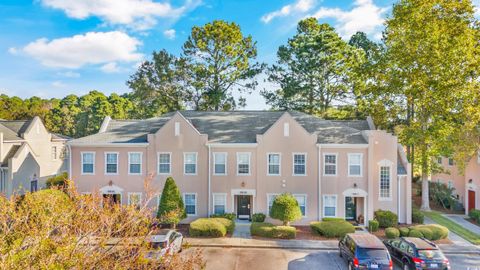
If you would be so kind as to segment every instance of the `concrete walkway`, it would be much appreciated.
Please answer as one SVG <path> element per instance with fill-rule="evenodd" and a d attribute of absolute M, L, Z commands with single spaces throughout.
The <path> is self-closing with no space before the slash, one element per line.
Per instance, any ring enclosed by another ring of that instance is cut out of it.
<path fill-rule="evenodd" d="M 469 217 L 465 215 L 449 214 L 443 214 L 441 215 L 453 221 L 466 229 L 479 235 L 480 235 L 480 227 L 476 225 L 475 225 L 464 219 Z"/>
<path fill-rule="evenodd" d="M 185 240 L 190 246 L 197 247 L 218 247 L 241 248 L 269 248 L 292 249 L 302 249 L 325 250 L 338 250 L 338 241 L 336 240 L 321 241 L 313 240 L 284 240 L 280 239 L 276 240 L 266 240 L 238 238 L 185 238 Z"/>
<path fill-rule="evenodd" d="M 251 222 L 242 220 L 236 220 L 235 223 L 235 229 L 233 233 L 232 237 L 237 238 L 252 239 L 250 231 Z"/>

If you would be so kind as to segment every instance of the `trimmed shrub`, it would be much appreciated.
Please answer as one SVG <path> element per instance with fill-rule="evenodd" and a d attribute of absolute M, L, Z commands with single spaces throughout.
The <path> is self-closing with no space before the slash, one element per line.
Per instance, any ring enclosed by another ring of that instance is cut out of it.
<path fill-rule="evenodd" d="M 388 227 L 390 228 L 385 229 L 385 235 L 388 239 L 392 239 L 397 238 L 400 236 L 400 232 L 397 228 L 393 227 Z"/>
<path fill-rule="evenodd" d="M 162 193 L 157 213 L 157 218 L 159 218 L 161 223 L 165 224 L 169 224 L 173 226 L 173 228 L 183 219 L 187 217 L 183 200 L 179 190 L 173 178 L 169 176 L 166 180 Z"/>
<path fill-rule="evenodd" d="M 412 222 L 414 223 L 423 224 L 424 222 L 424 215 L 420 210 L 413 208 L 412 211 Z"/>
<path fill-rule="evenodd" d="M 283 221 L 283 225 L 288 226 L 290 222 L 300 219 L 302 216 L 301 210 L 297 201 L 293 195 L 285 193 L 276 197 L 272 205 L 270 212 L 270 217 Z"/>
<path fill-rule="evenodd" d="M 236 214 L 234 213 L 226 213 L 222 214 L 213 214 L 209 216 L 212 218 L 225 218 L 230 220 L 233 221 L 236 219 Z"/>
<path fill-rule="evenodd" d="M 423 235 L 420 231 L 415 229 L 411 229 L 409 232 L 408 236 L 411 237 L 422 238 L 423 236 Z"/>
<path fill-rule="evenodd" d="M 370 220 L 368 224 L 368 228 L 369 232 L 374 232 L 378 231 L 379 227 L 379 222 L 375 220 Z"/>
<path fill-rule="evenodd" d="M 68 173 L 66 172 L 56 176 L 51 177 L 46 180 L 46 187 L 49 188 L 54 187 L 58 187 L 65 188 L 67 184 L 68 177 Z"/>
<path fill-rule="evenodd" d="M 443 239 L 448 237 L 449 229 L 444 226 L 436 224 L 430 224 L 426 225 L 419 225 L 411 227 L 411 229 L 414 229 L 420 231 L 423 235 L 422 229 L 426 228 L 432 232 L 430 241 L 431 240 L 436 240 Z M 425 235 L 423 236 L 428 239 L 430 239 Z"/>
<path fill-rule="evenodd" d="M 347 233 L 351 233 L 355 232 L 355 227 L 351 224 L 348 222 L 344 220 L 333 220 L 331 221 L 314 222 L 310 223 L 310 225 L 311 229 L 315 232 L 319 234 L 328 238 L 339 238 L 344 237 Z"/>
<path fill-rule="evenodd" d="M 410 228 L 405 227 L 401 227 L 399 228 L 400 236 L 404 237 L 408 236 L 410 230 L 408 229 Z"/>
<path fill-rule="evenodd" d="M 471 209 L 470 211 L 469 209 L 469 214 L 468 214 L 471 219 L 479 223 L 480 223 L 480 210 L 475 209 Z"/>
<path fill-rule="evenodd" d="M 271 238 L 290 239 L 294 239 L 296 236 L 296 230 L 294 227 L 290 226 L 276 226 L 270 223 L 257 222 L 253 222 L 251 225 L 250 230 L 252 235 L 257 236 Z"/>
<path fill-rule="evenodd" d="M 229 219 L 225 218 L 211 218 L 211 219 L 216 221 L 220 223 L 226 227 L 227 233 L 233 233 L 233 232 L 235 228 L 235 222 Z"/>
<path fill-rule="evenodd" d="M 222 237 L 226 235 L 227 229 L 225 225 L 220 222 L 216 219 L 208 218 L 200 218 L 190 223 L 189 232 L 190 236 L 195 237 Z"/>
<path fill-rule="evenodd" d="M 378 210 L 376 211 L 375 212 L 375 218 L 379 223 L 379 227 L 384 228 L 392 227 L 397 226 L 398 222 L 398 216 L 394 213 L 390 211 L 386 210 Z"/>
<path fill-rule="evenodd" d="M 256 213 L 252 215 L 252 221 L 255 222 L 264 222 L 266 217 L 266 215 L 262 213 Z"/>
<path fill-rule="evenodd" d="M 417 229 L 421 232 L 424 237 L 425 238 L 429 240 L 433 240 L 433 234 L 432 230 L 427 227 L 421 227 Z"/>
<path fill-rule="evenodd" d="M 321 219 L 323 220 L 321 221 L 345 221 L 345 220 L 344 218 L 330 217 L 325 217 Z"/>

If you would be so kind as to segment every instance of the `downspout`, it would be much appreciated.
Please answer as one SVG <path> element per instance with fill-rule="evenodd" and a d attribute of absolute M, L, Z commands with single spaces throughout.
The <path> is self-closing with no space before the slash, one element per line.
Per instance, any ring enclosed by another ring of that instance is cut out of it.
<path fill-rule="evenodd" d="M 72 179 L 72 154 L 71 145 L 67 144 L 68 150 L 68 177 L 71 181 Z"/>
<path fill-rule="evenodd" d="M 399 218 L 399 222 L 401 218 L 401 213 L 400 200 L 400 192 L 401 194 L 400 190 L 401 186 L 400 184 L 402 176 L 397 175 L 397 213 Z"/>
<path fill-rule="evenodd" d="M 317 165 L 318 171 L 318 192 L 317 196 L 318 200 L 317 207 L 318 211 L 317 212 L 318 219 L 320 222 L 322 218 L 321 214 L 322 212 L 321 201 L 322 203 L 321 192 L 321 147 L 318 143 L 317 145 L 318 151 L 317 150 L 318 167 Z"/>
<path fill-rule="evenodd" d="M 208 165 L 208 190 L 207 207 L 207 212 L 209 218 L 210 216 L 211 211 L 210 207 L 211 191 L 211 161 L 210 163 L 211 157 L 211 147 L 212 146 L 208 145 L 208 159 L 207 157 Z"/>

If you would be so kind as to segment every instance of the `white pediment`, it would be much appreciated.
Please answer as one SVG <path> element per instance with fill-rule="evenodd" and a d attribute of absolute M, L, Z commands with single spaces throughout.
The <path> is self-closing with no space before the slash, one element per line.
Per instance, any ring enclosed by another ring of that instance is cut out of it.
<path fill-rule="evenodd" d="M 377 163 L 380 166 L 388 166 L 392 167 L 394 163 L 392 161 L 385 159 L 382 160 Z"/>
<path fill-rule="evenodd" d="M 362 189 L 358 188 L 351 188 L 344 191 L 343 194 L 346 197 L 366 197 L 368 193 Z"/>
<path fill-rule="evenodd" d="M 103 194 L 121 194 L 123 191 L 123 189 L 115 185 L 108 185 L 101 188 L 100 189 L 100 193 Z"/>

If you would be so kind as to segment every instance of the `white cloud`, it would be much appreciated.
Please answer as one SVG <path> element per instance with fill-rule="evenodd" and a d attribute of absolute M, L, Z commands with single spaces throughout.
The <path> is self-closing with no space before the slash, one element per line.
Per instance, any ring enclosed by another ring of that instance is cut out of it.
<path fill-rule="evenodd" d="M 52 86 L 56 88 L 63 88 L 67 86 L 63 83 L 64 82 L 59 81 L 55 81 L 51 83 Z"/>
<path fill-rule="evenodd" d="M 89 32 L 83 35 L 77 35 L 70 37 L 55 39 L 50 41 L 45 38 L 42 38 L 30 43 L 20 50 L 38 60 L 45 66 L 76 69 L 88 64 L 103 64 L 117 61 L 128 62 L 136 62 L 142 59 L 143 55 L 137 51 L 141 43 L 140 41 L 122 32 L 116 31 L 110 32 Z"/>
<path fill-rule="evenodd" d="M 85 19 L 91 16 L 95 16 L 100 18 L 107 23 L 114 25 L 126 25 L 131 28 L 142 30 L 148 29 L 154 26 L 157 22 L 157 18 L 171 18 L 175 19 L 179 17 L 189 10 L 193 9 L 198 6 L 201 2 L 200 0 L 187 0 L 183 6 L 177 7 L 172 7 L 169 1 L 159 2 L 155 2 L 151 0 L 41 0 L 43 5 L 64 11 L 69 17 L 77 19 Z"/>
<path fill-rule="evenodd" d="M 362 31 L 376 38 L 378 38 L 383 28 L 384 18 L 384 14 L 389 8 L 376 6 L 372 0 L 356 0 L 354 3 L 354 7 L 350 10 L 344 10 L 337 8 L 330 8 L 322 7 L 315 13 L 312 16 L 318 19 L 333 18 L 336 22 L 335 26 L 341 36 L 347 39 L 358 31 Z"/>
<path fill-rule="evenodd" d="M 474 6 L 475 14 L 476 17 L 479 18 L 480 18 L 480 0 L 473 0 L 472 2 Z"/>
<path fill-rule="evenodd" d="M 315 0 L 297 0 L 293 3 L 288 5 L 283 6 L 281 9 L 268 13 L 261 17 L 261 21 L 265 22 L 263 23 L 268 23 L 272 20 L 277 17 L 285 17 L 294 14 L 303 13 L 307 12 L 313 8 L 315 6 L 316 2 Z"/>
<path fill-rule="evenodd" d="M 66 77 L 69 78 L 79 78 L 80 76 L 80 74 L 76 72 L 70 71 L 65 71 L 67 72 L 62 72 L 56 73 L 60 76 Z"/>
<path fill-rule="evenodd" d="M 13 55 L 19 54 L 18 53 L 18 49 L 14 47 L 12 47 L 8 49 L 8 52 Z"/>
<path fill-rule="evenodd" d="M 103 72 L 108 73 L 117 73 L 121 71 L 119 66 L 118 66 L 116 62 L 111 62 L 104 65 L 100 68 Z"/>
<path fill-rule="evenodd" d="M 175 39 L 176 35 L 176 33 L 175 29 L 167 29 L 169 30 L 165 30 L 163 33 L 166 38 L 171 40 Z"/>

